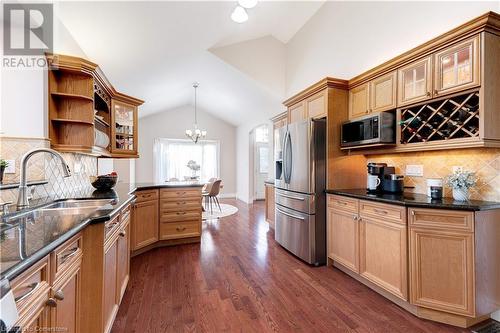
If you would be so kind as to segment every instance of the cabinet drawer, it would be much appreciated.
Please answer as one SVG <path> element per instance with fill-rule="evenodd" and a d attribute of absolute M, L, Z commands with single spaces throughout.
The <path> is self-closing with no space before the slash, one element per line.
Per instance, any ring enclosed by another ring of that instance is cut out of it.
<path fill-rule="evenodd" d="M 130 204 L 125 207 L 125 209 L 124 207 L 120 213 L 120 221 L 123 221 L 130 218 L 131 209 L 131 205 Z"/>
<path fill-rule="evenodd" d="M 135 193 L 136 197 L 137 197 L 136 202 L 142 202 L 146 201 L 157 200 L 159 195 L 158 194 L 158 190 L 144 190 L 140 191 L 136 191 Z"/>
<path fill-rule="evenodd" d="M 201 210 L 190 211 L 186 211 L 180 210 L 179 211 L 171 212 L 162 211 L 160 214 L 160 222 L 165 223 L 171 222 L 186 221 L 201 220 Z"/>
<path fill-rule="evenodd" d="M 201 223 L 198 221 L 185 221 L 187 222 L 169 223 L 160 223 L 160 239 L 171 239 L 191 237 L 196 237 L 201 235 Z"/>
<path fill-rule="evenodd" d="M 62 245 L 53 252 L 53 258 L 52 262 L 54 266 L 53 270 L 55 275 L 55 279 L 62 275 L 74 262 L 81 258 L 82 252 L 82 238 L 81 234 L 78 234 L 64 244 Z"/>
<path fill-rule="evenodd" d="M 474 212 L 465 211 L 430 209 L 413 208 L 409 208 L 409 223 L 411 227 L 424 227 L 449 230 L 457 230 L 473 232 L 474 230 Z"/>
<path fill-rule="evenodd" d="M 328 197 L 327 204 L 329 208 L 333 208 L 338 209 L 345 211 L 350 211 L 356 213 L 358 212 L 358 200 L 347 197 L 335 195 L 328 195 Z"/>
<path fill-rule="evenodd" d="M 397 223 L 406 224 L 406 207 L 400 206 L 385 204 L 369 201 L 361 200 L 359 205 L 360 213 L 361 218 L 362 216 L 378 218 L 384 220 L 389 220 Z"/>
<path fill-rule="evenodd" d="M 166 213 L 182 211 L 199 210 L 201 211 L 201 197 L 198 199 L 183 199 L 175 201 L 166 201 L 162 200 L 160 203 L 160 210 L 163 212 L 168 212 Z"/>
<path fill-rule="evenodd" d="M 168 188 L 164 189 L 161 189 L 160 196 L 161 199 L 165 201 L 176 201 L 187 198 L 200 198 L 201 200 L 201 188 Z"/>
<path fill-rule="evenodd" d="M 34 265 L 18 277 L 13 280 L 11 284 L 11 288 L 16 302 L 16 306 L 19 312 L 20 320 L 32 309 L 35 309 L 40 301 L 45 302 L 47 298 L 40 300 L 42 295 L 48 295 L 49 287 L 49 256 L 47 256 Z"/>

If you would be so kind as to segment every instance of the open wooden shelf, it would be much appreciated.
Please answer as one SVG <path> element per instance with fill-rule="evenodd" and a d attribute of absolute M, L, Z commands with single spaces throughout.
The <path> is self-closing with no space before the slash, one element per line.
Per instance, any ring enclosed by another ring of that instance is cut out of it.
<path fill-rule="evenodd" d="M 82 120 L 74 119 L 55 118 L 54 118 L 50 120 L 57 123 L 68 123 L 79 124 L 94 125 L 94 123 L 92 122 Z"/>
<path fill-rule="evenodd" d="M 93 98 L 85 95 L 69 93 L 59 92 L 51 92 L 51 95 L 54 97 L 66 98 L 75 99 L 80 99 L 93 102 Z"/>
<path fill-rule="evenodd" d="M 110 127 L 110 124 L 105 121 L 100 119 L 101 118 L 95 117 L 94 118 L 95 123 L 101 124 L 102 125 L 106 127 Z"/>

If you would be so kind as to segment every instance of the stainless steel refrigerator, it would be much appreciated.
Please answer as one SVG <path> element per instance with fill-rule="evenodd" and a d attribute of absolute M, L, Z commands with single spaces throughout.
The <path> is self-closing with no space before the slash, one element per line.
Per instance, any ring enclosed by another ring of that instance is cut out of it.
<path fill-rule="evenodd" d="M 321 265 L 326 263 L 326 201 L 325 194 L 326 172 L 326 119 L 310 120 L 293 123 L 279 130 L 275 150 L 275 166 L 276 170 L 275 189 L 275 240 L 293 254 L 310 264 Z"/>

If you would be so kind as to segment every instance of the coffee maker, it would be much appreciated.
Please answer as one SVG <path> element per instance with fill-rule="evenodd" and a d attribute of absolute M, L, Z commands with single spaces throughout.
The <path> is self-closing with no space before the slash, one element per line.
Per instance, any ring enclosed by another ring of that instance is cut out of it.
<path fill-rule="evenodd" d="M 367 190 L 370 192 L 383 192 L 384 190 L 384 181 L 386 178 L 386 176 L 390 177 L 390 175 L 395 174 L 395 168 L 387 165 L 386 163 L 368 163 L 367 167 L 368 175 L 377 176 L 378 180 L 379 178 L 378 184 L 375 189 L 370 189 L 370 186 L 367 186 Z"/>

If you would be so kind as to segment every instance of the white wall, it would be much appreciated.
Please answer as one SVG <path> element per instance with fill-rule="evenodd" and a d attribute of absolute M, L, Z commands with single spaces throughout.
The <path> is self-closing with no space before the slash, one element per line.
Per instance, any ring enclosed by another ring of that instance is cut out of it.
<path fill-rule="evenodd" d="M 284 98 L 285 94 L 285 44 L 271 36 L 264 37 L 221 47 L 210 49 L 212 53 L 253 79 L 260 85 L 267 89 L 272 93 L 280 98 Z"/>
<path fill-rule="evenodd" d="M 460 2 L 436 2 L 432 1 L 412 2 L 364 2 L 337 1 L 326 2 L 286 45 L 286 95 L 291 96 L 326 76 L 349 79 L 463 23 L 490 10 L 500 12 L 500 1 L 482 2 L 478 1 Z"/>
<path fill-rule="evenodd" d="M 140 158 L 136 160 L 136 182 L 150 182 L 154 181 L 153 161 L 153 143 L 155 138 L 172 138 L 185 139 L 186 137 L 184 133 L 187 128 L 192 128 L 193 124 L 194 110 L 192 106 L 186 106 L 158 113 L 145 117 L 139 119 L 139 150 Z M 234 195 L 236 192 L 236 128 L 232 125 L 203 111 L 198 108 L 198 125 L 203 129 L 207 130 L 207 140 L 220 140 L 220 176 L 224 184 L 223 195 Z"/>

